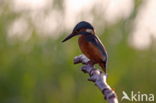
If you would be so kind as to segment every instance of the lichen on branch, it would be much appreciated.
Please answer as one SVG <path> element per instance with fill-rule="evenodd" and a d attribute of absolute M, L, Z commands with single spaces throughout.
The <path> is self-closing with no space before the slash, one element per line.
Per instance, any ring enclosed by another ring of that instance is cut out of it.
<path fill-rule="evenodd" d="M 94 83 L 95 83 L 96 86 L 100 89 L 104 96 L 104 97 L 108 102 L 109 103 L 118 103 L 117 95 L 116 94 L 114 90 L 113 91 L 109 85 L 108 86 L 106 79 L 107 81 L 107 75 L 100 70 L 99 69 L 95 69 L 92 64 L 91 66 L 89 62 L 90 60 L 84 55 L 79 55 L 81 56 L 76 56 L 74 59 L 74 64 L 76 64 L 80 63 L 84 64 L 81 68 L 81 69 L 84 73 L 88 73 L 90 77 L 89 78 L 88 80 Z"/>

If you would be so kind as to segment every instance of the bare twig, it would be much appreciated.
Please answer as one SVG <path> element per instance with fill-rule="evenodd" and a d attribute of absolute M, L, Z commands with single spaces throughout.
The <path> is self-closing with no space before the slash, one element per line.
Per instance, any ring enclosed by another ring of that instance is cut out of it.
<path fill-rule="evenodd" d="M 86 56 L 82 55 L 78 56 L 77 55 L 74 59 L 74 64 L 76 64 L 80 63 L 85 64 L 81 69 L 84 73 L 88 73 L 90 76 L 91 77 L 87 80 L 94 82 L 96 86 L 100 89 L 104 96 L 104 97 L 108 102 L 109 103 L 118 103 L 118 100 L 116 94 L 107 83 L 106 81 L 107 77 L 108 76 L 98 69 L 95 69 L 93 66 L 88 63 L 89 61 L 89 60 Z"/>

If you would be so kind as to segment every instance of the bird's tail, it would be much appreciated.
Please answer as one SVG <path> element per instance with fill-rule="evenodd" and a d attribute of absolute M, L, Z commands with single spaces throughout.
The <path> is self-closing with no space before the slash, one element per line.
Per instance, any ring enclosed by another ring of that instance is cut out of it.
<path fill-rule="evenodd" d="M 105 72 L 106 75 L 107 73 L 107 69 L 106 62 L 104 61 L 100 63 L 99 64 L 104 72 Z"/>

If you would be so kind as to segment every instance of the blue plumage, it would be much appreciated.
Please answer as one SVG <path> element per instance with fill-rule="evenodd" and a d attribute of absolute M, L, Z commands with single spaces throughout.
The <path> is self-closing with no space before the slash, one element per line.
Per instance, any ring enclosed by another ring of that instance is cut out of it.
<path fill-rule="evenodd" d="M 107 61 L 107 57 L 108 59 L 107 53 L 104 46 L 97 36 L 95 35 L 94 28 L 91 24 L 85 21 L 82 21 L 78 23 L 74 28 L 71 34 L 66 37 L 63 41 L 64 42 L 77 35 L 80 35 L 78 40 L 79 46 L 83 54 L 87 56 L 90 60 L 90 65 L 99 64 L 105 73 L 106 73 Z"/>
<path fill-rule="evenodd" d="M 83 28 L 94 29 L 92 25 L 89 23 L 85 21 L 83 21 L 79 22 L 74 28 L 73 31 L 79 30 Z"/>

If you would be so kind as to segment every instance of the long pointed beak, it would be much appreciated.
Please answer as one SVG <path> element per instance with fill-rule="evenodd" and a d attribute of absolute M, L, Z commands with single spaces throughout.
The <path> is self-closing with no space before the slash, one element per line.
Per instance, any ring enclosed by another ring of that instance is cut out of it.
<path fill-rule="evenodd" d="M 62 42 L 64 42 L 68 40 L 77 35 L 78 34 L 71 33 L 73 34 L 68 35 Z"/>

